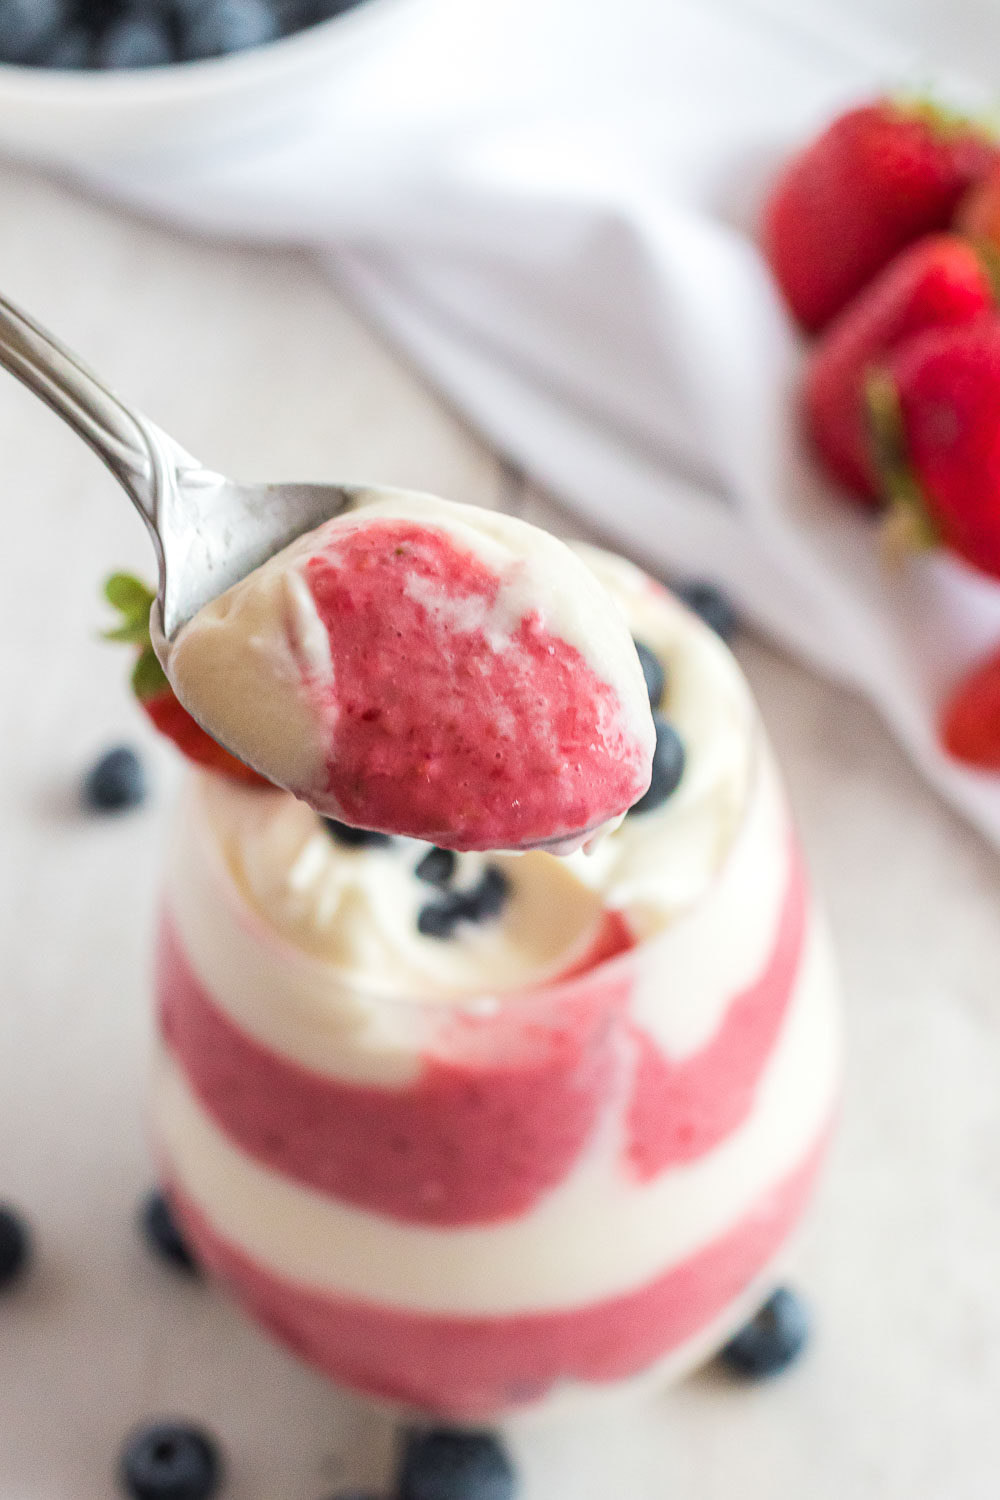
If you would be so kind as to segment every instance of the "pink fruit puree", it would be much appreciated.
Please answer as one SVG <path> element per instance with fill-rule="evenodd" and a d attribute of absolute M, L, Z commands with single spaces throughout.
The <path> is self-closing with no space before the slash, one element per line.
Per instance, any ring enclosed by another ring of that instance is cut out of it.
<path fill-rule="evenodd" d="M 327 785 L 347 822 L 408 834 L 458 849 L 516 848 L 558 840 L 596 827 L 618 816 L 642 794 L 649 782 L 648 749 L 632 737 L 614 689 L 595 674 L 577 649 L 545 627 L 536 611 L 524 616 L 498 650 L 487 623 L 469 629 L 469 622 L 486 618 L 496 603 L 502 582 L 482 561 L 441 531 L 405 521 L 369 521 L 352 531 L 334 533 L 305 567 L 305 578 L 331 646 L 332 677 L 310 686 L 331 726 Z"/>
<path fill-rule="evenodd" d="M 360 1086 L 313 1073 L 261 1045 L 229 1020 L 198 983 L 168 923 L 163 930 L 160 959 L 161 1030 L 174 1056 L 182 1063 L 192 1087 L 219 1125 L 252 1156 L 301 1183 L 369 1209 L 403 1219 L 442 1224 L 492 1221 L 522 1213 L 565 1175 L 583 1147 L 610 1082 L 613 1059 L 605 1043 L 608 993 L 586 993 L 554 1024 L 513 1031 L 507 1049 L 495 1023 L 489 1027 L 490 1054 L 475 1059 L 425 1054 L 417 1082 L 403 1089 Z"/>
<path fill-rule="evenodd" d="M 177 1187 L 170 1196 L 199 1259 L 228 1283 L 252 1316 L 304 1359 L 335 1380 L 372 1396 L 450 1418 L 481 1420 L 506 1409 L 538 1401 L 562 1381 L 611 1382 L 640 1374 L 709 1326 L 769 1263 L 803 1210 L 824 1152 L 826 1132 L 808 1148 L 800 1164 L 742 1219 L 708 1245 L 645 1286 L 627 1294 L 567 1311 L 505 1317 L 446 1317 L 425 1315 L 324 1295 L 280 1278 L 226 1241 Z"/>
<path fill-rule="evenodd" d="M 533 1017 L 527 995 L 487 1023 L 455 1013 L 438 1026 L 414 1084 L 403 1089 L 359 1085 L 314 1073 L 257 1042 L 225 1015 L 199 983 L 168 919 L 161 932 L 159 983 L 162 1034 L 205 1108 L 241 1148 L 282 1175 L 375 1212 L 432 1224 L 478 1223 L 510 1218 L 526 1211 L 567 1175 L 592 1134 L 619 1068 L 616 1026 L 628 1001 L 631 979 L 627 963 L 596 969 L 590 983 L 576 981 L 566 1002 Z M 731 1002 L 721 1028 L 703 1048 L 685 1060 L 673 1063 L 638 1026 L 632 1027 L 636 1058 L 628 1111 L 628 1150 L 633 1169 L 643 1178 L 703 1154 L 743 1122 L 790 998 L 799 967 L 805 923 L 805 888 L 799 860 L 793 856 L 773 950 L 759 978 Z"/>
<path fill-rule="evenodd" d="M 790 872 L 774 948 L 762 973 L 729 1004 L 723 1024 L 705 1046 L 679 1062 L 670 1058 L 638 1027 L 635 1032 L 639 1050 L 629 1116 L 630 1155 L 639 1176 L 647 1180 L 672 1165 L 696 1160 L 738 1127 L 750 1112 L 756 1087 L 779 1032 L 798 974 L 806 928 L 808 896 L 804 870 L 795 842 L 790 840 Z"/>

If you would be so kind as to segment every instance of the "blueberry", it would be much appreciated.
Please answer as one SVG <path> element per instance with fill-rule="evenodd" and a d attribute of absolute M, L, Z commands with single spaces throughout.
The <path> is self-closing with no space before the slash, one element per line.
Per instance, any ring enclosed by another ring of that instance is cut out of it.
<path fill-rule="evenodd" d="M 654 711 L 652 715 L 656 732 L 656 742 L 653 755 L 651 783 L 647 791 L 630 809 L 630 815 L 646 813 L 658 807 L 672 795 L 681 781 L 685 765 L 685 752 L 683 743 L 674 728 L 661 713 Z"/>
<path fill-rule="evenodd" d="M 200 1428 L 183 1424 L 159 1423 L 136 1431 L 128 1439 L 122 1453 L 119 1468 L 121 1487 L 132 1500 L 207 1500 L 217 1492 L 222 1478 L 222 1461 L 215 1440 Z"/>
<path fill-rule="evenodd" d="M 391 836 L 384 833 L 367 830 L 348 825 L 331 818 L 323 818 L 322 821 L 331 837 L 342 846 L 352 848 L 388 846 L 392 841 Z"/>
<path fill-rule="evenodd" d="M 166 25 L 155 17 L 125 15 L 111 24 L 97 42 L 94 55 L 96 66 L 103 69 L 133 69 L 167 65 L 175 59 L 175 51 L 171 37 Z"/>
<path fill-rule="evenodd" d="M 734 604 L 724 591 L 707 581 L 693 580 L 675 587 L 675 593 L 685 604 L 725 641 L 730 640 L 737 629 L 739 621 Z"/>
<path fill-rule="evenodd" d="M 22 1218 L 9 1206 L 0 1205 L 0 1289 L 5 1288 L 14 1282 L 23 1271 L 29 1258 L 31 1245 L 29 1232 Z"/>
<path fill-rule="evenodd" d="M 278 22 L 274 10 L 265 0 L 203 0 L 202 4 L 192 9 L 183 17 L 182 34 L 182 52 L 184 57 L 190 59 L 220 56 L 254 47 L 272 40 L 278 33 Z"/>
<path fill-rule="evenodd" d="M 153 1191 L 145 1199 L 140 1212 L 140 1228 L 150 1248 L 164 1261 L 190 1275 L 198 1274 L 198 1266 L 174 1219 L 168 1201 L 160 1191 Z"/>
<path fill-rule="evenodd" d="M 659 705 L 665 689 L 665 671 L 656 653 L 649 647 L 635 639 L 634 643 L 639 659 L 645 681 L 651 707 L 655 710 Z"/>
<path fill-rule="evenodd" d="M 497 866 L 487 866 L 475 888 L 468 892 L 448 891 L 438 900 L 424 906 L 418 914 L 417 927 L 423 935 L 443 939 L 451 939 L 458 923 L 464 921 L 480 922 L 499 915 L 510 893 L 510 883 L 506 875 Z"/>
<path fill-rule="evenodd" d="M 63 27 L 66 17 L 66 9 L 63 0 L 3 0 L 0 4 L 0 61 L 27 64 Z"/>
<path fill-rule="evenodd" d="M 447 893 L 442 899 L 427 904 L 421 908 L 417 920 L 417 928 L 422 935 L 441 939 L 451 938 L 458 923 L 466 914 L 466 897 L 460 893 Z"/>
<path fill-rule="evenodd" d="M 147 793 L 147 781 L 144 766 L 136 752 L 127 746 L 119 746 L 105 753 L 93 766 L 85 779 L 83 793 L 86 804 L 95 810 L 116 811 L 138 806 L 145 800 Z"/>
<path fill-rule="evenodd" d="M 33 61 L 38 65 L 53 69 L 76 70 L 88 68 L 91 64 L 92 46 L 91 36 L 84 26 L 80 25 L 54 33 L 40 51 L 35 54 Z"/>
<path fill-rule="evenodd" d="M 720 1352 L 720 1358 L 730 1371 L 745 1378 L 756 1379 L 775 1375 L 783 1371 L 799 1357 L 808 1342 L 810 1321 L 807 1309 L 799 1297 L 788 1288 L 783 1287 L 776 1290 L 755 1316 Z"/>
<path fill-rule="evenodd" d="M 502 870 L 492 864 L 485 869 L 477 885 L 466 898 L 464 915 L 470 920 L 481 921 L 499 915 L 510 893 L 510 882 Z"/>
<path fill-rule="evenodd" d="M 453 877 L 457 861 L 457 857 L 454 851 L 435 846 L 426 853 L 415 868 L 417 878 L 431 885 L 441 888 L 447 887 Z"/>
<path fill-rule="evenodd" d="M 515 1492 L 515 1475 L 511 1462 L 496 1437 L 488 1433 L 438 1429 L 424 1432 L 410 1432 L 405 1441 L 398 1490 L 398 1500 L 511 1500 Z"/>

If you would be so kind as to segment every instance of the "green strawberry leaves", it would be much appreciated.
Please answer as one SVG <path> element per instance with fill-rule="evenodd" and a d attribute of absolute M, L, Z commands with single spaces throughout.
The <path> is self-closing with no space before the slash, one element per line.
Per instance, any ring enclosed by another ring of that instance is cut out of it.
<path fill-rule="evenodd" d="M 104 597 L 120 616 L 119 624 L 102 633 L 104 639 L 141 647 L 132 673 L 131 682 L 134 693 L 140 701 L 157 696 L 168 687 L 167 679 L 150 643 L 149 618 L 156 593 L 144 583 L 130 574 L 116 573 L 107 580 L 104 587 Z"/>
<path fill-rule="evenodd" d="M 884 533 L 891 554 L 931 548 L 940 542 L 940 533 L 931 516 L 920 484 L 907 455 L 903 419 L 897 391 L 891 377 L 883 370 L 873 367 L 865 380 L 864 395 L 872 453 L 889 513 Z"/>
<path fill-rule="evenodd" d="M 995 109 L 968 113 L 931 94 L 903 89 L 890 96 L 890 102 L 901 115 L 920 120 L 942 139 L 959 139 L 970 136 L 992 143 L 997 142 L 999 121 Z"/>
<path fill-rule="evenodd" d="M 119 625 L 102 633 L 105 639 L 144 646 L 149 644 L 149 616 L 156 595 L 145 583 L 129 574 L 116 573 L 107 580 L 104 587 L 104 597 L 121 616 Z"/>
<path fill-rule="evenodd" d="M 151 646 L 147 646 L 140 654 L 136 661 L 131 678 L 132 690 L 140 701 L 156 697 L 168 687 L 168 681 L 162 667 Z"/>

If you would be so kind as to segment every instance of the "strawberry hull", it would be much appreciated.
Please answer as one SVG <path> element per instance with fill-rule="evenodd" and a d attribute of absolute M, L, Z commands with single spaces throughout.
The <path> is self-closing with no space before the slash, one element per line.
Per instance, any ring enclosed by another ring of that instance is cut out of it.
<path fill-rule="evenodd" d="M 910 339 L 888 357 L 884 365 L 898 405 L 899 464 L 922 512 L 943 545 L 986 574 L 1000 579 L 1000 316 L 990 314 L 965 327 L 932 329 Z"/>
<path fill-rule="evenodd" d="M 954 236 L 931 236 L 906 250 L 845 309 L 822 336 L 810 354 L 805 387 L 805 408 L 809 434 L 824 466 L 849 492 L 875 506 L 882 496 L 865 398 L 865 383 L 871 369 L 912 336 L 932 327 L 965 326 L 994 308 L 993 286 L 975 247 Z"/>

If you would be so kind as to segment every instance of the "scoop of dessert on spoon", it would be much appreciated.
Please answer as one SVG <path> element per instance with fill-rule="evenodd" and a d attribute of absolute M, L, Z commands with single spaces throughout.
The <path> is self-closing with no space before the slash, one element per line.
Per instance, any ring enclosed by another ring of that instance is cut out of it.
<path fill-rule="evenodd" d="M 240 484 L 204 467 L 167 434 L 105 386 L 78 358 L 7 301 L 0 297 L 0 362 L 71 425 L 107 465 L 136 506 L 153 539 L 159 582 L 152 622 L 153 644 L 178 699 L 211 736 L 266 777 L 341 822 L 458 849 L 573 849 L 618 819 L 649 785 L 655 735 L 641 666 L 621 611 L 584 563 L 562 542 L 518 518 L 411 492 L 362 485 Z"/>

